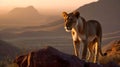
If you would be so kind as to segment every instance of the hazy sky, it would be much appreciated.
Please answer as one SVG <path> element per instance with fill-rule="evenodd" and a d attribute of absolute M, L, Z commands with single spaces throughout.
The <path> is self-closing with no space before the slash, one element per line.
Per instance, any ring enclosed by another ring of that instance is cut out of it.
<path fill-rule="evenodd" d="M 93 2 L 98 0 L 0 0 L 0 13 L 5 12 L 6 12 L 6 9 L 8 11 L 16 7 L 27 7 L 25 6 L 33 5 L 35 8 L 47 10 L 49 9 L 53 10 L 51 9 L 64 10 L 69 10 L 67 11 L 71 10 L 70 11 L 74 10 L 79 7 L 87 3 Z"/>

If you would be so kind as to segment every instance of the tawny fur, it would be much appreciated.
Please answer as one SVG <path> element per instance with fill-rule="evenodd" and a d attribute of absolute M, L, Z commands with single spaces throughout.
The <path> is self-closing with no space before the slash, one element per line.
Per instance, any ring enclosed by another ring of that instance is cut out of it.
<path fill-rule="evenodd" d="M 87 21 L 82 17 L 81 17 L 79 12 L 75 11 L 77 12 L 73 12 L 68 14 L 65 12 L 63 12 L 64 22 L 65 20 L 64 24 L 65 30 L 68 32 L 72 31 L 71 32 L 73 40 L 74 49 L 75 55 L 79 57 L 79 52 L 80 44 L 82 41 L 84 45 L 83 46 L 82 59 L 88 61 L 89 61 L 92 56 L 93 58 L 92 62 L 96 63 L 97 62 L 98 62 L 99 53 L 103 56 L 104 56 L 106 55 L 102 53 L 101 48 L 102 31 L 102 30 L 101 26 L 99 22 L 95 20 L 91 20 Z M 88 59 L 87 56 L 87 51 L 88 53 Z"/>

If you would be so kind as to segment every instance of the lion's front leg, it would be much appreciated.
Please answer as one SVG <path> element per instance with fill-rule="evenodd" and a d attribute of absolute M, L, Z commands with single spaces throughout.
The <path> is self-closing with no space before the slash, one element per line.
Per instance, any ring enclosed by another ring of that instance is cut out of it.
<path fill-rule="evenodd" d="M 80 42 L 79 40 L 75 40 L 77 41 L 73 41 L 74 50 L 75 56 L 79 57 L 79 54 Z"/>
<path fill-rule="evenodd" d="M 84 42 L 83 46 L 82 59 L 85 60 L 86 60 L 87 53 L 87 49 L 88 45 L 87 47 L 88 43 L 86 39 L 85 41 L 84 39 L 83 44 Z"/>

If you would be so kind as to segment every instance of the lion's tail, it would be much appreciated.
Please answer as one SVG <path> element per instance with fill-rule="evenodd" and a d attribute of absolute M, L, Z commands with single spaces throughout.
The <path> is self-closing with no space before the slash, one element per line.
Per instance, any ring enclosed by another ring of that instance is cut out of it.
<path fill-rule="evenodd" d="M 99 22 L 97 28 L 98 26 L 97 30 L 98 28 L 97 32 L 98 31 L 97 35 L 99 36 L 98 39 L 98 44 L 99 48 L 98 46 L 101 56 L 106 56 L 108 54 L 106 53 L 102 53 L 101 45 L 102 41 L 102 28 L 100 23 Z"/>
<path fill-rule="evenodd" d="M 99 49 L 101 56 L 106 56 L 107 54 L 108 53 L 103 53 L 102 50 L 101 45 L 102 41 L 101 43 L 102 38 L 102 37 L 98 39 L 100 39 L 99 43 L 100 41 L 99 45 Z"/>

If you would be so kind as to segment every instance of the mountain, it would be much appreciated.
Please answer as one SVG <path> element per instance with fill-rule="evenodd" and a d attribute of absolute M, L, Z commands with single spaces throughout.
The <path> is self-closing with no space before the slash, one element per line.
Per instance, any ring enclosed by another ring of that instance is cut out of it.
<path fill-rule="evenodd" d="M 120 0 L 99 0 L 96 2 L 92 2 L 94 3 L 87 4 L 83 6 L 78 8 L 77 11 L 80 11 L 81 15 L 82 16 L 86 18 L 87 20 L 92 19 L 98 20 L 102 25 L 103 31 L 105 33 L 111 32 L 115 31 L 120 30 L 120 21 L 119 16 L 120 18 L 120 12 L 119 14 L 120 10 L 120 6 L 119 8 L 120 4 Z"/>
<path fill-rule="evenodd" d="M 40 14 L 37 10 L 37 9 L 32 6 L 27 6 L 29 7 L 17 7 L 12 10 L 6 14 L 1 16 L 0 17 L 0 25 L 1 23 L 0 27 L 3 28 L 11 28 L 9 27 L 15 28 L 13 27 L 17 28 L 20 27 L 33 26 L 37 26 L 49 23 L 54 21 L 58 19 L 58 17 L 54 16 L 47 16 Z"/>
<path fill-rule="evenodd" d="M 63 22 L 64 23 L 63 19 L 62 21 L 60 17 L 60 20 L 57 20 L 53 22 L 43 25 L 37 26 L 31 26 L 22 28 L 22 29 L 31 30 L 38 30 L 36 29 L 47 31 L 60 31 L 65 32 L 64 29 L 63 25 L 64 26 Z"/>
<path fill-rule="evenodd" d="M 36 18 L 40 17 L 40 15 L 38 11 L 32 6 L 29 6 L 24 8 L 20 7 L 15 8 L 8 13 L 8 17 L 9 16 L 13 18 L 23 18 L 21 19 L 25 18 L 29 18 L 28 19 L 32 18 Z"/>
<path fill-rule="evenodd" d="M 18 54 L 19 50 L 17 47 L 13 46 L 9 43 L 5 42 L 7 41 L 0 40 L 0 60 L 5 59 L 7 57 L 11 58 L 15 57 L 16 54 Z"/>
<path fill-rule="evenodd" d="M 41 18 L 42 20 L 41 16 L 37 10 L 32 6 L 27 6 L 29 7 L 19 7 L 15 8 L 6 14 L 0 17 L 0 23 L 1 25 L 0 26 L 3 27 L 7 28 L 8 27 L 16 27 L 23 26 L 27 26 L 31 25 L 31 26 L 36 24 L 34 23 L 39 24 L 43 21 L 40 21 Z"/>

